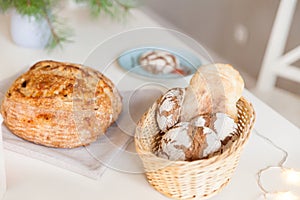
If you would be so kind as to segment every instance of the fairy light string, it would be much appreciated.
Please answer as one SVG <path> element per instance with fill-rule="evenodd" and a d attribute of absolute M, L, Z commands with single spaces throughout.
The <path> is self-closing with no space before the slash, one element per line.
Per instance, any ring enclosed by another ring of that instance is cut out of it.
<path fill-rule="evenodd" d="M 276 191 L 272 192 L 268 191 L 262 183 L 262 174 L 267 171 L 273 169 L 279 169 L 283 172 L 288 172 L 289 177 L 288 175 L 290 181 L 296 183 L 298 179 L 294 179 L 297 174 L 299 180 L 298 180 L 300 183 L 300 172 L 290 168 L 284 167 L 285 162 L 286 162 L 289 155 L 287 151 L 273 142 L 272 140 L 265 136 L 261 134 L 256 130 L 255 129 L 255 134 L 259 137 L 278 150 L 282 153 L 282 157 L 280 161 L 279 161 L 277 165 L 270 165 L 264 168 L 260 169 L 257 173 L 257 178 L 256 180 L 259 187 L 263 194 L 262 194 L 264 199 L 267 199 L 269 194 L 275 197 L 275 199 L 280 200 L 293 200 L 300 199 L 290 191 Z"/>

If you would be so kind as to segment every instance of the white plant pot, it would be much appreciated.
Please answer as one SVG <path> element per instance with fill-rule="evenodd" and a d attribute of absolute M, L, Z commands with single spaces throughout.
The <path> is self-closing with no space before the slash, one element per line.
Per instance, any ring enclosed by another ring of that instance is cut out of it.
<path fill-rule="evenodd" d="M 44 48 L 47 44 L 49 40 L 51 34 L 49 25 L 48 25 L 46 20 L 40 19 L 42 20 L 38 20 L 33 16 L 22 16 L 16 12 L 13 12 L 11 16 L 11 32 L 12 40 L 18 45 L 23 47 L 32 48 Z"/>

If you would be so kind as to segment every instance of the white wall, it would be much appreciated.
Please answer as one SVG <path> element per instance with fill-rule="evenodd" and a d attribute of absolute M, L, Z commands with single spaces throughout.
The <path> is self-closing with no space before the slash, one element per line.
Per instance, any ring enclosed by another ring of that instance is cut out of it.
<path fill-rule="evenodd" d="M 174 25 L 180 30 L 190 35 L 197 40 L 203 43 L 211 49 L 239 68 L 246 72 L 254 78 L 257 78 L 268 39 L 279 2 L 279 0 L 144 0 L 144 6 L 152 10 L 169 22 Z M 300 3 L 298 3 L 296 13 L 287 46 L 288 50 L 300 44 Z M 288 88 L 291 91 L 300 94 L 300 88 L 297 84 L 280 79 L 279 82 L 280 87 Z M 241 32 L 240 37 L 240 43 L 236 38 L 237 29 Z"/>

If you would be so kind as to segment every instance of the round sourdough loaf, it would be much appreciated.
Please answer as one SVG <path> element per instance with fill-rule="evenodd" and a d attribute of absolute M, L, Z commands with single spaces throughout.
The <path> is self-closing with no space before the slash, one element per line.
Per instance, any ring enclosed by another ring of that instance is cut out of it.
<path fill-rule="evenodd" d="M 109 79 L 99 72 L 93 69 L 76 64 L 52 61 L 42 61 L 37 63 L 15 81 L 7 92 L 1 106 L 1 114 L 3 115 L 6 126 L 16 135 L 26 140 L 39 144 L 51 147 L 70 148 L 86 145 L 94 141 L 101 135 L 105 133 L 107 129 L 117 118 L 121 111 L 122 107 L 121 97 L 115 86 Z"/>

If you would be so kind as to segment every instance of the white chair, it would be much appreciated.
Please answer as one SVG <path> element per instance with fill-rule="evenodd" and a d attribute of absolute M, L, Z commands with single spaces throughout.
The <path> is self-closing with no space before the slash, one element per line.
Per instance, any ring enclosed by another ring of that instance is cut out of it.
<path fill-rule="evenodd" d="M 300 58 L 300 45 L 292 50 L 286 53 L 284 53 L 285 48 L 290 29 L 294 14 L 297 3 L 297 0 L 281 0 L 280 4 L 278 8 L 276 16 L 268 43 L 265 53 L 257 83 L 256 90 L 261 92 L 268 91 L 272 90 L 275 86 L 277 77 L 279 76 L 291 80 L 295 81 L 300 83 L 300 69 L 292 65 L 296 61 Z"/>

